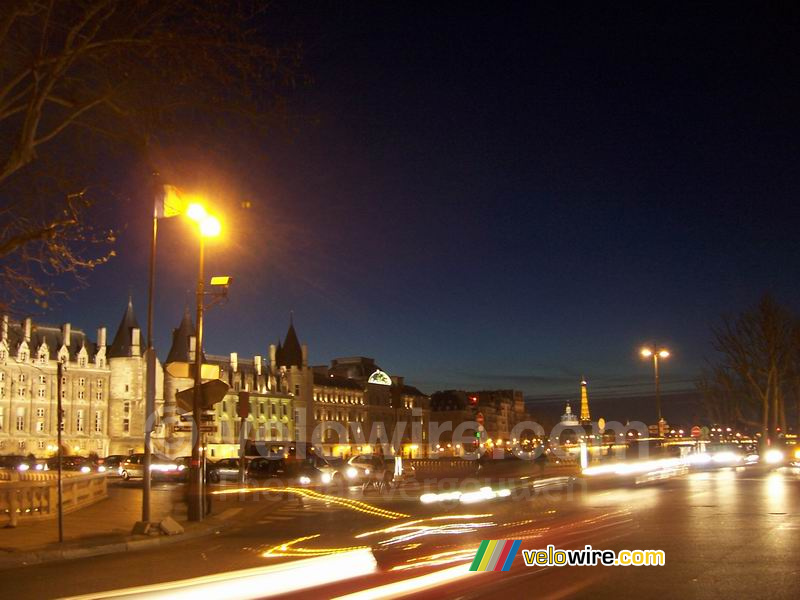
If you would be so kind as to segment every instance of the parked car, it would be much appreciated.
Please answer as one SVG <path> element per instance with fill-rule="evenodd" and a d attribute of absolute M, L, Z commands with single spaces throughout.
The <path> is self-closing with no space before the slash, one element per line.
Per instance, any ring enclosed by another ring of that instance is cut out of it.
<path fill-rule="evenodd" d="M 184 476 L 184 472 L 187 467 L 165 457 L 154 455 L 151 458 L 151 479 L 163 481 L 180 481 Z M 144 453 L 137 453 L 129 456 L 120 464 L 118 471 L 121 477 L 125 480 L 136 478 L 143 478 L 144 470 Z"/>

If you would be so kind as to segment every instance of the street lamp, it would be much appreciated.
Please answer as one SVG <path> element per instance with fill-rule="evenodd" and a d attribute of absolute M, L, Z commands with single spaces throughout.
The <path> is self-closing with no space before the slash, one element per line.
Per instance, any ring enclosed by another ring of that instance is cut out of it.
<path fill-rule="evenodd" d="M 660 436 L 662 417 L 660 396 L 659 375 L 659 359 L 665 359 L 670 356 L 670 352 L 664 348 L 657 348 L 643 347 L 640 352 L 643 358 L 650 359 L 652 356 L 654 369 L 654 377 L 656 400 L 658 423 L 658 430 Z"/>
<path fill-rule="evenodd" d="M 186 212 L 187 216 L 198 224 L 199 240 L 199 255 L 197 289 L 196 295 L 197 311 L 197 324 L 195 354 L 193 412 L 193 419 L 195 426 L 195 431 L 192 441 L 192 455 L 189 479 L 189 491 L 188 518 L 192 521 L 201 521 L 204 515 L 203 486 L 204 473 L 202 468 L 201 445 L 201 435 L 200 431 L 203 407 L 202 396 L 203 317 L 204 311 L 204 267 L 205 239 L 219 236 L 221 232 L 221 225 L 218 219 L 208 213 L 203 205 L 198 203 L 192 203 L 187 208 Z"/>

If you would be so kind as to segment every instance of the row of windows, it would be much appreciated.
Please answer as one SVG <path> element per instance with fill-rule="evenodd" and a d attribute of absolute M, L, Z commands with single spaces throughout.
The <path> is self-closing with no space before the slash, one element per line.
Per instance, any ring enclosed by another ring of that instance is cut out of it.
<path fill-rule="evenodd" d="M 41 365 L 47 365 L 49 361 L 49 353 L 45 352 L 37 354 L 37 362 Z M 27 363 L 30 357 L 29 351 L 21 350 L 17 356 L 17 362 Z M 87 367 L 88 363 L 88 357 L 79 354 L 77 361 L 78 367 L 83 368 Z M 0 349 L 0 362 L 7 362 L 8 354 L 5 349 Z M 105 359 L 101 357 L 96 358 L 97 367 L 101 368 L 105 368 Z"/>
<path fill-rule="evenodd" d="M 23 451 L 27 449 L 28 445 L 26 440 L 19 440 L 17 443 L 17 448 L 19 451 Z M 43 450 L 47 447 L 47 440 L 36 440 L 36 445 L 38 449 Z M 96 440 L 93 446 L 97 449 L 103 448 L 103 440 Z M 4 452 L 6 449 L 6 440 L 0 440 L 0 452 Z M 80 451 L 86 450 L 86 444 L 82 441 L 79 447 Z"/>
<path fill-rule="evenodd" d="M 251 405 L 251 414 L 255 414 L 256 412 L 261 416 L 270 416 L 273 418 L 278 418 L 278 412 L 280 406 L 280 418 L 288 418 L 288 405 L 275 403 L 266 403 L 262 402 L 257 404 L 257 411 L 255 411 Z M 228 400 L 223 400 L 221 404 L 221 414 L 228 414 L 229 405 Z M 237 404 L 234 401 L 234 406 Z"/>
<path fill-rule="evenodd" d="M 363 423 L 367 414 L 363 412 L 353 413 L 349 411 L 345 413 L 341 412 L 328 411 L 322 410 L 324 411 L 315 411 L 315 417 L 316 421 L 335 421 L 358 422 Z"/>
<path fill-rule="evenodd" d="M 26 431 L 26 407 L 17 407 L 14 421 L 15 431 L 20 432 Z M 35 417 L 37 420 L 35 424 L 35 431 L 39 433 L 45 432 L 45 426 L 46 408 L 38 407 L 35 411 Z M 75 432 L 86 432 L 85 413 L 84 409 L 77 409 L 74 416 Z M 93 428 L 94 432 L 99 433 L 103 431 L 103 411 L 95 411 L 94 415 Z M 0 432 L 5 431 L 5 407 L 0 406 Z M 62 432 L 64 429 L 64 422 L 61 425 Z"/>
<path fill-rule="evenodd" d="M 17 398 L 28 398 L 28 389 L 25 387 L 17 387 Z M 39 387 L 36 391 L 37 398 L 47 398 L 47 387 Z M 85 390 L 78 390 L 75 397 L 79 400 L 85 400 L 87 397 Z M 102 391 L 97 390 L 94 395 L 95 400 L 102 401 L 104 396 Z M 6 398 L 6 390 L 4 385 L 0 384 L 0 398 Z M 62 389 L 61 394 L 62 399 L 67 399 L 67 390 Z"/>
<path fill-rule="evenodd" d="M 364 400 L 362 396 L 351 394 L 326 393 L 315 391 L 314 394 L 314 401 L 325 402 L 334 402 L 350 404 L 357 404 L 364 405 Z"/>

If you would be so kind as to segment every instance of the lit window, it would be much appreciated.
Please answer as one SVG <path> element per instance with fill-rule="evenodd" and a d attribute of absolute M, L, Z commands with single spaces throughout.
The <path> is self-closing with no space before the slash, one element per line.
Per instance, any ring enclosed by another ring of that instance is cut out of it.
<path fill-rule="evenodd" d="M 95 413 L 94 426 L 94 431 L 98 433 L 102 432 L 102 411 L 96 411 Z"/>
<path fill-rule="evenodd" d="M 76 411 L 76 431 L 80 432 L 84 432 L 84 410 L 80 409 Z"/>
<path fill-rule="evenodd" d="M 82 377 L 78 379 L 78 384 L 80 387 L 84 387 L 85 385 L 85 378 Z"/>
<path fill-rule="evenodd" d="M 43 432 L 44 432 L 44 422 L 40 421 L 38 421 L 36 425 L 36 431 L 40 433 Z"/>
<path fill-rule="evenodd" d="M 46 376 L 44 375 L 40 375 L 38 379 L 39 383 L 42 384 L 46 384 Z"/>
<path fill-rule="evenodd" d="M 18 379 L 18 380 L 20 383 L 24 383 L 26 380 L 26 376 L 24 373 L 20 373 Z"/>
<path fill-rule="evenodd" d="M 45 414 L 45 409 L 40 407 L 36 409 L 36 414 L 37 418 L 44 418 Z"/>

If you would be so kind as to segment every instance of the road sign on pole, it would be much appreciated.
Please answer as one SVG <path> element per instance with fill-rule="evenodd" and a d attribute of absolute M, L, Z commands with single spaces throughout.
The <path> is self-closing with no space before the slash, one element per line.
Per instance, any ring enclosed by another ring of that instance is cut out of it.
<path fill-rule="evenodd" d="M 214 379 L 201 384 L 202 402 L 201 410 L 211 410 L 215 404 L 221 401 L 227 392 L 229 388 L 228 384 L 221 380 Z M 176 403 L 179 409 L 185 412 L 192 412 L 195 389 L 192 387 L 181 391 L 176 394 Z"/>

